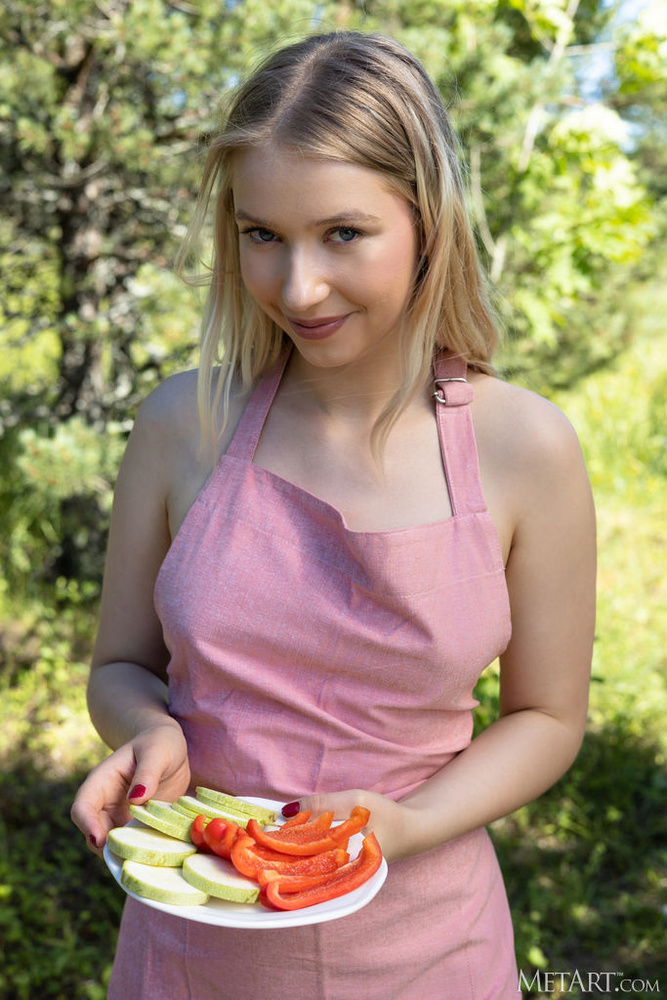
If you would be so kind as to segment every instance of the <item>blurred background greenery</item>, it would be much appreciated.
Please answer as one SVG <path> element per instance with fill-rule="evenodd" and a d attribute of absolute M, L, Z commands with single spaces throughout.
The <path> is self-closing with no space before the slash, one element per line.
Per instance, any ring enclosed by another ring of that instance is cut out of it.
<path fill-rule="evenodd" d="M 667 984 L 661 887 L 664 883 L 665 536 L 667 379 L 664 279 L 667 3 L 596 0 L 330 0 L 5 0 L 0 15 L 0 495 L 0 911 L 1 1000 L 100 1000 L 105 992 L 122 901 L 120 892 L 68 821 L 69 804 L 80 778 L 105 752 L 86 718 L 84 690 L 98 599 L 114 474 L 139 400 L 169 373 L 196 364 L 198 297 L 175 278 L 170 263 L 188 222 L 202 159 L 201 137 L 214 128 L 221 97 L 268 49 L 311 32 L 339 27 L 382 30 L 400 38 L 419 56 L 446 96 L 469 166 L 470 206 L 508 332 L 499 362 L 504 374 L 552 398 L 569 414 L 582 437 L 599 509 L 600 599 L 588 737 L 576 765 L 552 792 L 493 828 L 515 915 L 519 964 L 531 981 L 535 970 L 621 972 L 632 979 Z M 479 681 L 479 726 L 494 716 L 497 680 L 492 666 Z"/>

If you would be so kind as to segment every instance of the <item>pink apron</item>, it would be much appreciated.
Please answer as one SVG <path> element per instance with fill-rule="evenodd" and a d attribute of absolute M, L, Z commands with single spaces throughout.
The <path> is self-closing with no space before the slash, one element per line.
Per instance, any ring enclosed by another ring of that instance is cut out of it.
<path fill-rule="evenodd" d="M 434 403 L 453 517 L 432 524 L 384 532 L 351 532 L 335 507 L 253 463 L 255 449 L 289 355 L 287 351 L 255 389 L 230 446 L 190 510 L 161 568 L 155 588 L 156 605 L 171 655 L 169 670 L 170 707 L 187 736 L 194 784 L 287 801 L 311 792 L 363 787 L 398 799 L 446 764 L 471 741 L 474 686 L 482 670 L 504 650 L 510 637 L 510 612 L 499 540 L 482 496 L 470 406 L 472 391 L 458 358 L 440 358 L 436 373 L 442 402 Z M 115 1000 L 262 1000 L 269 995 L 279 1000 L 513 1000 L 519 995 L 510 915 L 499 865 L 486 830 L 478 830 L 421 856 L 392 864 L 385 886 L 371 904 L 349 917 L 304 928 L 256 931 L 216 928 L 165 915 L 128 899 L 126 903 L 109 994 Z"/>

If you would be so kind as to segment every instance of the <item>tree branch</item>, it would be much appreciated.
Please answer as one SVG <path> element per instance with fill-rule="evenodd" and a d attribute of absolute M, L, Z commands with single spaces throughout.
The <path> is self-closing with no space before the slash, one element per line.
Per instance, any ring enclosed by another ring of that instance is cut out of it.
<path fill-rule="evenodd" d="M 555 43 L 551 51 L 546 65 L 545 80 L 549 79 L 553 74 L 565 51 L 568 40 L 572 33 L 574 21 L 580 0 L 569 0 L 564 22 L 558 30 Z M 544 102 L 539 98 L 532 107 L 528 117 L 524 133 L 517 169 L 519 174 L 525 173 L 529 165 L 540 124 Z"/>

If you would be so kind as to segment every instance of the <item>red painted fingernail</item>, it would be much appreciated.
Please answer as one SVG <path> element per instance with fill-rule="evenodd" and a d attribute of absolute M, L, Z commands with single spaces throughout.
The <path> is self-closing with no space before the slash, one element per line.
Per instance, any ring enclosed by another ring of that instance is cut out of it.
<path fill-rule="evenodd" d="M 97 842 L 96 837 L 92 834 L 89 835 L 89 840 L 93 847 L 97 848 Z"/>
<path fill-rule="evenodd" d="M 296 815 L 300 812 L 301 807 L 299 801 L 294 801 L 286 804 L 282 807 L 282 816 L 285 818 L 290 818 Z"/>
<path fill-rule="evenodd" d="M 128 799 L 132 799 L 145 796 L 146 788 L 143 784 L 138 784 L 133 787 L 128 796 Z"/>

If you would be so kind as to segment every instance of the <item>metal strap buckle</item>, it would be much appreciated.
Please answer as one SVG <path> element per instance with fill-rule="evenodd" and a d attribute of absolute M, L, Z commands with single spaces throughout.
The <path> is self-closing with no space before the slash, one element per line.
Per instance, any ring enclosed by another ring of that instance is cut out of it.
<path fill-rule="evenodd" d="M 440 378 L 433 380 L 436 388 L 432 394 L 435 399 L 442 404 L 446 404 L 446 400 L 443 395 L 440 394 L 437 387 L 440 383 L 453 382 L 458 382 L 467 383 L 468 379 L 461 377 L 452 377 L 448 378 Z"/>

